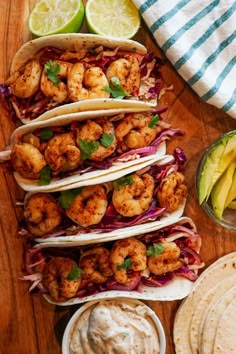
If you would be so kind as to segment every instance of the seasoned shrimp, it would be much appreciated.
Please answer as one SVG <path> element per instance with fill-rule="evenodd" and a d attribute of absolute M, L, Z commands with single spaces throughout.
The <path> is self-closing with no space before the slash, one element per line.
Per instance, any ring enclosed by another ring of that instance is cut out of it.
<path fill-rule="evenodd" d="M 110 263 L 109 257 L 110 253 L 106 248 L 102 247 L 98 247 L 85 251 L 82 255 L 80 259 L 80 266 L 83 270 L 83 277 L 82 275 L 83 280 L 87 280 L 90 282 L 101 284 L 106 282 L 108 277 L 112 275 L 113 273 L 111 268 Z"/>
<path fill-rule="evenodd" d="M 129 273 L 128 275 L 128 270 L 138 271 L 142 271 L 147 268 L 146 246 L 140 241 L 135 238 L 129 238 L 125 239 L 116 241 L 112 248 L 110 255 L 110 259 L 112 268 L 114 275 L 116 281 L 122 284 L 128 285 L 131 280 Z M 124 263 L 128 258 L 130 262 L 130 266 L 127 268 Z"/>
<path fill-rule="evenodd" d="M 141 148 L 147 146 L 155 139 L 157 134 L 161 129 L 157 124 L 153 128 L 149 127 L 152 118 L 153 117 L 146 113 L 131 113 L 124 118 L 116 127 L 116 134 L 118 142 L 124 142 L 127 147 L 132 149 Z"/>
<path fill-rule="evenodd" d="M 44 167 L 46 166 L 46 162 L 43 156 L 39 150 L 34 146 L 28 143 L 23 143 L 21 144 L 15 144 L 13 147 L 11 154 L 11 162 L 14 169 L 16 171 L 23 177 L 31 179 L 38 179 L 40 175 L 40 170 Z"/>
<path fill-rule="evenodd" d="M 139 62 L 137 58 L 133 55 L 126 55 L 125 58 L 121 58 L 116 60 L 111 63 L 107 69 L 106 74 L 108 81 L 109 81 L 114 77 L 118 77 L 120 82 L 120 84 L 126 93 L 131 94 L 132 94 L 139 89 L 140 85 L 140 75 Z"/>
<path fill-rule="evenodd" d="M 106 98 L 110 96 L 109 92 L 104 91 L 104 88 L 110 86 L 107 79 L 101 68 L 97 67 L 93 67 L 86 69 L 82 63 L 75 63 L 69 73 L 68 77 L 68 81 L 67 83 L 69 92 L 69 96 L 72 101 L 78 101 L 87 99 L 102 98 Z"/>
<path fill-rule="evenodd" d="M 101 220 L 105 214 L 108 203 L 106 194 L 105 190 L 102 186 L 97 185 L 91 186 L 83 187 L 82 191 L 75 198 L 69 208 L 66 209 L 66 215 L 76 223 L 81 226 L 86 227 L 92 225 L 98 224 Z"/>
<path fill-rule="evenodd" d="M 90 160 L 101 161 L 112 154 L 115 151 L 117 144 L 114 127 L 112 123 L 106 120 L 102 120 L 94 121 L 89 120 L 81 127 L 83 128 L 77 130 L 77 139 L 80 139 L 88 141 L 96 141 L 97 145 L 97 149 L 90 154 L 89 158 Z M 102 143 L 103 137 L 108 137 L 111 139 L 105 147 Z"/>
<path fill-rule="evenodd" d="M 146 173 L 141 176 L 134 174 L 132 176 L 132 184 L 128 184 L 124 186 L 118 190 L 113 190 L 112 200 L 114 207 L 118 213 L 124 216 L 129 217 L 142 214 L 143 212 L 147 210 L 152 200 L 154 188 L 154 180 L 152 176 Z"/>
<path fill-rule="evenodd" d="M 76 145 L 75 139 L 73 134 L 73 132 L 65 133 L 56 135 L 50 139 L 45 150 L 44 156 L 48 164 L 54 172 L 64 172 L 73 170 L 78 167 L 80 163 L 80 159 L 81 155 L 80 150 Z"/>
<path fill-rule="evenodd" d="M 35 94 L 39 89 L 42 70 L 42 68 L 38 60 L 34 59 L 30 59 L 20 70 L 12 74 L 8 79 L 6 83 L 10 85 L 12 93 L 16 96 L 22 98 L 28 98 Z"/>
<path fill-rule="evenodd" d="M 180 250 L 178 246 L 173 242 L 164 242 L 160 244 L 164 247 L 164 248 L 161 254 L 159 254 L 153 257 L 149 255 L 147 262 L 150 272 L 156 275 L 160 275 L 164 274 L 168 272 L 172 272 L 178 269 L 182 266 L 183 262 L 179 259 L 180 255 Z"/>
<path fill-rule="evenodd" d="M 49 79 L 48 75 L 45 70 L 43 70 L 40 87 L 45 96 L 50 97 L 55 101 L 59 103 L 66 101 L 68 95 L 68 91 L 67 86 L 64 82 L 60 81 L 57 86 Z M 60 71 L 58 75 L 56 76 L 59 78 L 67 78 L 73 64 L 57 60 L 58 61 L 54 61 L 60 66 Z"/>
<path fill-rule="evenodd" d="M 166 208 L 167 212 L 172 212 L 176 210 L 186 197 L 187 193 L 187 187 L 184 183 L 185 178 L 182 173 L 178 172 L 173 172 L 162 180 L 157 190 L 157 198 L 161 207 Z"/>
<path fill-rule="evenodd" d="M 71 259 L 63 257 L 53 257 L 45 266 L 43 270 L 43 282 L 44 286 L 48 289 L 50 296 L 56 301 L 62 301 L 71 298 L 75 296 L 80 286 L 81 278 L 77 278 L 72 280 L 71 281 L 69 275 L 74 271 L 72 270 L 78 268 L 76 262 Z"/>
<path fill-rule="evenodd" d="M 42 193 L 36 193 L 29 197 L 26 202 L 24 212 L 24 217 L 25 217 L 28 229 L 33 236 L 41 236 L 47 234 L 51 232 L 58 226 L 59 226 L 62 220 L 62 212 L 57 202 L 51 195 Z"/>

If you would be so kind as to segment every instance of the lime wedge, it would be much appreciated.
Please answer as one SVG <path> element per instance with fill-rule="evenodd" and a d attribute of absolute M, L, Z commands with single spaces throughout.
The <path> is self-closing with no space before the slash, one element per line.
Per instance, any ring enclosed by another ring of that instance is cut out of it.
<path fill-rule="evenodd" d="M 39 0 L 35 5 L 30 14 L 28 23 L 30 31 L 35 35 L 39 37 L 53 34 L 62 33 L 69 33 L 78 32 L 83 24 L 84 16 L 84 8 L 83 4 L 81 0 Z"/>
<path fill-rule="evenodd" d="M 85 13 L 86 20 L 89 32 L 106 36 L 120 38 L 131 38 L 135 35 L 138 30 L 140 26 L 140 17 L 139 13 L 137 9 L 133 4 L 131 0 L 88 0 L 86 4 Z"/>

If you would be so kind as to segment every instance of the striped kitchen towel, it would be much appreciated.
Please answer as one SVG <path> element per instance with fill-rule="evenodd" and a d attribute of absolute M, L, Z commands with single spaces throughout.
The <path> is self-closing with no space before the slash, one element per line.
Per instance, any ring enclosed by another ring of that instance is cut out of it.
<path fill-rule="evenodd" d="M 235 40 L 236 34 L 236 0 L 133 0 L 140 13 L 160 47 L 176 69 L 183 78 L 202 99 L 226 112 L 234 118 L 236 118 L 236 44 Z"/>

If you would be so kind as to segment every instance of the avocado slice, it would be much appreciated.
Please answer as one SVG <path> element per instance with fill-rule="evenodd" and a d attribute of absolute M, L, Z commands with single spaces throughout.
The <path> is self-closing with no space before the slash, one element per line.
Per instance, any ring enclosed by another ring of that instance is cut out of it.
<path fill-rule="evenodd" d="M 206 199 L 207 201 L 215 184 L 225 171 L 233 160 L 236 158 L 236 134 L 233 135 L 229 136 L 226 137 L 228 138 L 226 144 L 225 148 L 218 164 L 214 171 L 211 172 L 210 181 L 207 192 Z"/>
<path fill-rule="evenodd" d="M 233 200 L 236 199 L 236 162 L 235 165 L 235 169 L 234 174 L 232 179 L 232 183 L 228 194 L 226 199 L 225 206 L 225 207 L 229 207 L 230 203 L 233 203 Z"/>
<path fill-rule="evenodd" d="M 211 195 L 211 200 L 214 213 L 217 218 L 221 220 L 222 218 L 223 212 L 225 208 L 226 200 L 230 189 L 232 185 L 233 177 L 235 170 L 235 162 L 233 161 L 225 172 L 221 177 L 216 183 L 212 190 Z"/>
<path fill-rule="evenodd" d="M 223 138 L 219 143 L 209 155 L 205 163 L 200 177 L 198 189 L 199 197 L 199 203 L 202 204 L 205 199 L 209 197 L 209 192 L 208 194 L 209 187 L 211 183 L 212 177 L 215 172 L 220 161 L 226 146 L 228 139 L 228 137 Z"/>

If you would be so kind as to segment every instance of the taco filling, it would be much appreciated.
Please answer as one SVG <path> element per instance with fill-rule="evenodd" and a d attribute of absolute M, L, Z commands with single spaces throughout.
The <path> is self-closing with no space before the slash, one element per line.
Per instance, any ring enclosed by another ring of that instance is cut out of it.
<path fill-rule="evenodd" d="M 133 99 L 157 103 L 160 92 L 164 85 L 160 69 L 163 64 L 162 60 L 149 53 L 149 54 L 133 51 L 123 50 L 118 47 L 112 49 L 101 45 L 88 48 L 82 47 L 77 52 L 73 51 L 62 50 L 54 47 L 45 47 L 41 49 L 20 68 L 16 71 L 12 73 L 5 83 L 0 85 L 0 95 L 5 105 L 13 118 L 17 118 L 21 120 L 32 120 L 47 111 L 64 104 L 90 99 L 105 98 Z"/>
<path fill-rule="evenodd" d="M 172 213 L 183 206 L 187 195 L 187 188 L 182 171 L 184 164 L 177 159 L 164 165 L 156 163 L 143 169 L 114 181 L 95 185 L 82 187 L 50 193 L 37 193 L 26 196 L 24 207 L 24 220 L 20 233 L 33 238 L 39 237 L 44 238 L 56 236 L 78 235 L 95 231 L 107 232 L 125 227 L 137 225 L 149 221 L 158 220 L 163 216 Z"/>
<path fill-rule="evenodd" d="M 54 180 L 58 180 L 73 175 L 79 176 L 92 171 L 101 170 L 106 170 L 113 166 L 121 164 L 125 162 L 137 160 L 141 157 L 150 156 L 158 153 L 158 148 L 163 141 L 175 135 L 182 135 L 183 133 L 177 129 L 171 129 L 168 124 L 164 123 L 158 114 L 147 112 L 126 113 L 116 114 L 111 117 L 107 117 L 96 119 L 88 119 L 85 121 L 72 121 L 68 124 L 61 126 L 50 126 L 45 123 L 31 131 L 24 134 L 13 144 L 10 156 L 9 156 L 13 170 L 30 183 L 30 180 L 38 181 L 38 185 L 48 185 Z M 22 126 L 19 133 L 22 134 Z M 17 137 L 17 130 L 15 133 Z"/>
<path fill-rule="evenodd" d="M 33 281 L 31 289 L 37 286 L 42 293 L 49 294 L 53 300 L 59 302 L 74 298 L 81 298 L 101 292 L 113 290 L 142 292 L 143 288 L 152 287 L 162 287 L 174 281 L 176 277 L 183 277 L 194 282 L 197 278 L 197 270 L 203 266 L 199 254 L 201 243 L 201 238 L 191 223 L 185 222 L 168 226 L 148 233 L 139 237 L 131 237 L 94 246 L 60 248 L 54 247 L 40 249 L 34 247 L 27 250 L 25 254 L 25 269 L 27 273 L 24 279 Z"/>

